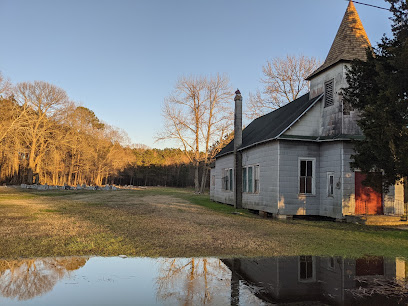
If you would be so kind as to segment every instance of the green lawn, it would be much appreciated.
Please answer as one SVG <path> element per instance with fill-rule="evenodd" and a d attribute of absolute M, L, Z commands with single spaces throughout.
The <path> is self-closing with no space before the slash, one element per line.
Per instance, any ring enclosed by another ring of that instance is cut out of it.
<path fill-rule="evenodd" d="M 156 256 L 177 257 L 218 256 L 226 257 L 241 256 L 318 255 L 335 255 L 353 257 L 360 257 L 366 255 L 399 256 L 408 258 L 408 231 L 325 221 L 282 221 L 260 218 L 242 209 L 238 215 L 233 207 L 212 202 L 207 195 L 196 195 L 189 189 L 161 188 L 150 188 L 142 190 L 100 191 L 39 191 L 8 188 L 1 188 L 0 193 L 0 258 L 87 255 L 113 256 L 123 254 L 130 256 Z"/>

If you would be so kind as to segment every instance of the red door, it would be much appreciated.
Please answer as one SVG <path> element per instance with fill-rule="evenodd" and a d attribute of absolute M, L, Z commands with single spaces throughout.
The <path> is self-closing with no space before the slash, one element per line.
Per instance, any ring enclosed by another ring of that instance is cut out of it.
<path fill-rule="evenodd" d="M 380 275 L 384 275 L 384 257 L 371 256 L 369 257 L 365 257 L 357 259 L 356 260 L 356 276 Z"/>
<path fill-rule="evenodd" d="M 378 215 L 383 214 L 382 201 L 382 194 L 374 190 L 370 187 L 365 186 L 361 183 L 363 182 L 366 176 L 360 172 L 355 172 L 355 214 L 359 215 L 360 214 Z"/>

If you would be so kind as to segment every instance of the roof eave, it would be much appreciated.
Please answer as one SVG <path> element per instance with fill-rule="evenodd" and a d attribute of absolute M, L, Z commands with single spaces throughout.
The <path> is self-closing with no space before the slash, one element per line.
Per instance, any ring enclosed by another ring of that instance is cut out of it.
<path fill-rule="evenodd" d="M 339 60 L 331 64 L 319 71 L 319 68 L 305 79 L 307 81 L 309 81 L 313 78 L 317 76 L 331 68 L 336 65 L 340 63 L 349 63 L 353 61 L 351 60 L 343 59 L 339 59 Z"/>

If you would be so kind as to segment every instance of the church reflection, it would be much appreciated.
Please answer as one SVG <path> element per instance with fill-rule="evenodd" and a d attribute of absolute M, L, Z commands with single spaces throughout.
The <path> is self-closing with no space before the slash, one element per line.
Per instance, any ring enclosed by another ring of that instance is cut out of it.
<path fill-rule="evenodd" d="M 22 300 L 28 300 L 48 292 L 52 290 L 58 281 L 65 277 L 72 271 L 76 270 L 85 265 L 88 259 L 83 257 L 65 257 L 63 258 L 46 258 L 34 259 L 12 260 L 0 260 L 0 291 L 1 295 L 7 298 Z"/>
<path fill-rule="evenodd" d="M 408 301 L 408 264 L 403 258 L 389 259 L 381 257 L 367 257 L 356 259 L 348 259 L 339 257 L 291 256 L 289 257 L 280 257 L 256 259 L 226 259 L 222 260 L 231 271 L 231 290 L 232 296 L 230 305 L 239 305 L 240 294 L 238 290 L 244 285 L 259 289 L 252 292 L 263 301 L 275 304 L 303 302 L 307 301 L 327 304 L 340 305 L 406 305 Z"/>

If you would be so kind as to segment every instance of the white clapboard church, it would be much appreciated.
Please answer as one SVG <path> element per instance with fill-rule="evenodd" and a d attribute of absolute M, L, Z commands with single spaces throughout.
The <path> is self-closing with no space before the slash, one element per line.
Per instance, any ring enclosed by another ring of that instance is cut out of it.
<path fill-rule="evenodd" d="M 235 205 L 237 200 L 242 203 L 243 208 L 265 212 L 275 215 L 311 215 L 331 217 L 341 219 L 348 215 L 373 214 L 403 214 L 404 194 L 403 185 L 392 186 L 388 194 L 381 194 L 361 184 L 364 179 L 363 174 L 350 168 L 351 155 L 354 151 L 352 140 L 364 137 L 356 123 L 357 113 L 343 104 L 340 92 L 347 84 L 345 76 L 347 67 L 354 58 L 366 59 L 366 50 L 370 43 L 353 3 L 350 1 L 332 45 L 324 63 L 308 77 L 310 84 L 310 92 L 278 109 L 254 120 L 242 131 L 235 129 L 235 135 L 242 133 L 242 139 L 235 139 L 220 151 L 211 172 L 210 196 L 213 201 Z M 239 92 L 234 100 L 242 101 Z M 233 170 L 241 168 L 242 172 L 238 174 Z M 239 158 L 239 164 L 235 167 L 237 154 Z M 242 180 L 242 184 L 235 184 L 236 180 Z"/>

